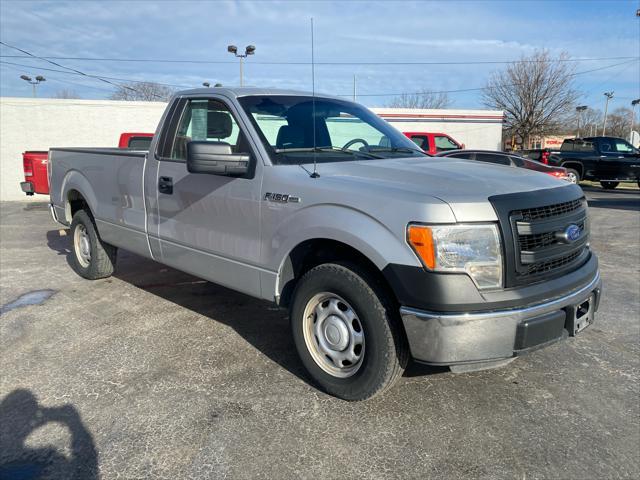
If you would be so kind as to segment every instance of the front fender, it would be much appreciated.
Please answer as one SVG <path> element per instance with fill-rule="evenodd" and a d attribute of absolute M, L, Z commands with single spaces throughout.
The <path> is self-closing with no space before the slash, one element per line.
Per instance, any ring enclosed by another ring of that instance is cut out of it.
<path fill-rule="evenodd" d="M 295 247 L 305 241 L 316 239 L 326 239 L 341 242 L 357 250 L 365 256 L 382 271 L 387 264 L 392 263 L 415 266 L 420 266 L 419 261 L 406 243 L 404 230 L 392 231 L 384 224 L 364 212 L 346 206 L 333 204 L 322 204 L 302 208 L 288 217 L 274 229 L 275 233 L 270 242 L 266 245 L 267 253 L 267 263 L 272 269 L 280 274 L 288 256 Z"/>

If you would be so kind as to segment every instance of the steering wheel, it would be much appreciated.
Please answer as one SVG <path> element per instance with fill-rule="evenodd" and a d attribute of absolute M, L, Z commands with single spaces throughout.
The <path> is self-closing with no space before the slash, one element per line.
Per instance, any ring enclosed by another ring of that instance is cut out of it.
<path fill-rule="evenodd" d="M 358 143 L 362 143 L 368 149 L 369 145 L 367 141 L 361 138 L 356 138 L 347 142 L 341 149 L 346 150 L 353 145 Z"/>

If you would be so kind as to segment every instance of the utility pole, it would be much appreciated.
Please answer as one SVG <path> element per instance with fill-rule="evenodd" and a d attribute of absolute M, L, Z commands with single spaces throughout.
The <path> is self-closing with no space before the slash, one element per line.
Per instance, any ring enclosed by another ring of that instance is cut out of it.
<path fill-rule="evenodd" d="M 356 76 L 354 73 L 353 78 L 353 100 L 354 102 L 356 101 L 357 83 Z"/>
<path fill-rule="evenodd" d="M 614 92 L 612 91 L 610 92 L 605 92 L 604 94 L 606 98 L 604 117 L 603 123 L 602 136 L 605 136 L 606 128 L 607 117 L 608 107 L 609 100 L 614 97 Z"/>
<path fill-rule="evenodd" d="M 32 94 L 33 98 L 37 98 L 36 89 L 36 85 L 37 85 L 42 82 L 46 81 L 46 78 L 40 75 L 36 76 L 34 80 L 30 77 L 26 75 L 21 75 L 20 77 L 21 79 L 26 81 L 32 85 Z"/>
<path fill-rule="evenodd" d="M 240 86 L 243 87 L 243 66 L 244 60 L 247 56 L 255 54 L 256 47 L 252 45 L 248 45 L 245 49 L 245 54 L 238 54 L 238 48 L 234 45 L 229 45 L 227 49 L 228 52 L 233 54 L 240 59 Z"/>
<path fill-rule="evenodd" d="M 580 132 L 582 121 L 583 112 L 589 107 L 586 106 L 578 106 L 576 107 L 577 117 L 577 133 L 576 138 L 580 138 Z"/>
<path fill-rule="evenodd" d="M 631 124 L 630 128 L 629 141 L 631 142 L 632 139 L 633 129 L 635 121 L 635 109 L 638 104 L 640 104 L 640 98 L 636 99 L 631 102 L 632 108 Z"/>

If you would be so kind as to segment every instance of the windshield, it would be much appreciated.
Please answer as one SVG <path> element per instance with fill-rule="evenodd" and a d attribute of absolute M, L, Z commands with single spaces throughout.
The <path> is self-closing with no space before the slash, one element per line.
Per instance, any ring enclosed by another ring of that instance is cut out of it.
<path fill-rule="evenodd" d="M 256 127 L 274 165 L 312 163 L 315 156 L 317 163 L 404 157 L 414 156 L 419 157 L 427 156 L 410 140 L 375 114 L 364 107 L 353 102 L 315 97 L 315 103 L 311 96 L 265 96 L 245 96 L 238 100 Z M 315 130 L 313 124 L 315 110 Z"/>

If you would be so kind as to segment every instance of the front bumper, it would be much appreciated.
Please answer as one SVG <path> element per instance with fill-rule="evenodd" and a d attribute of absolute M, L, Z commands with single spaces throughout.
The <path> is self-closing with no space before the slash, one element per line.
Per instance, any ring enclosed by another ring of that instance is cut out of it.
<path fill-rule="evenodd" d="M 602 284 L 599 272 L 597 269 L 595 275 L 587 284 L 567 294 L 525 308 L 488 311 L 474 313 L 452 312 L 434 312 L 405 307 L 400 310 L 412 355 L 416 360 L 433 365 L 451 365 L 496 362 L 516 356 L 530 350 L 542 347 L 576 332 L 574 322 L 576 309 L 588 303 L 592 320 L 599 303 Z"/>

